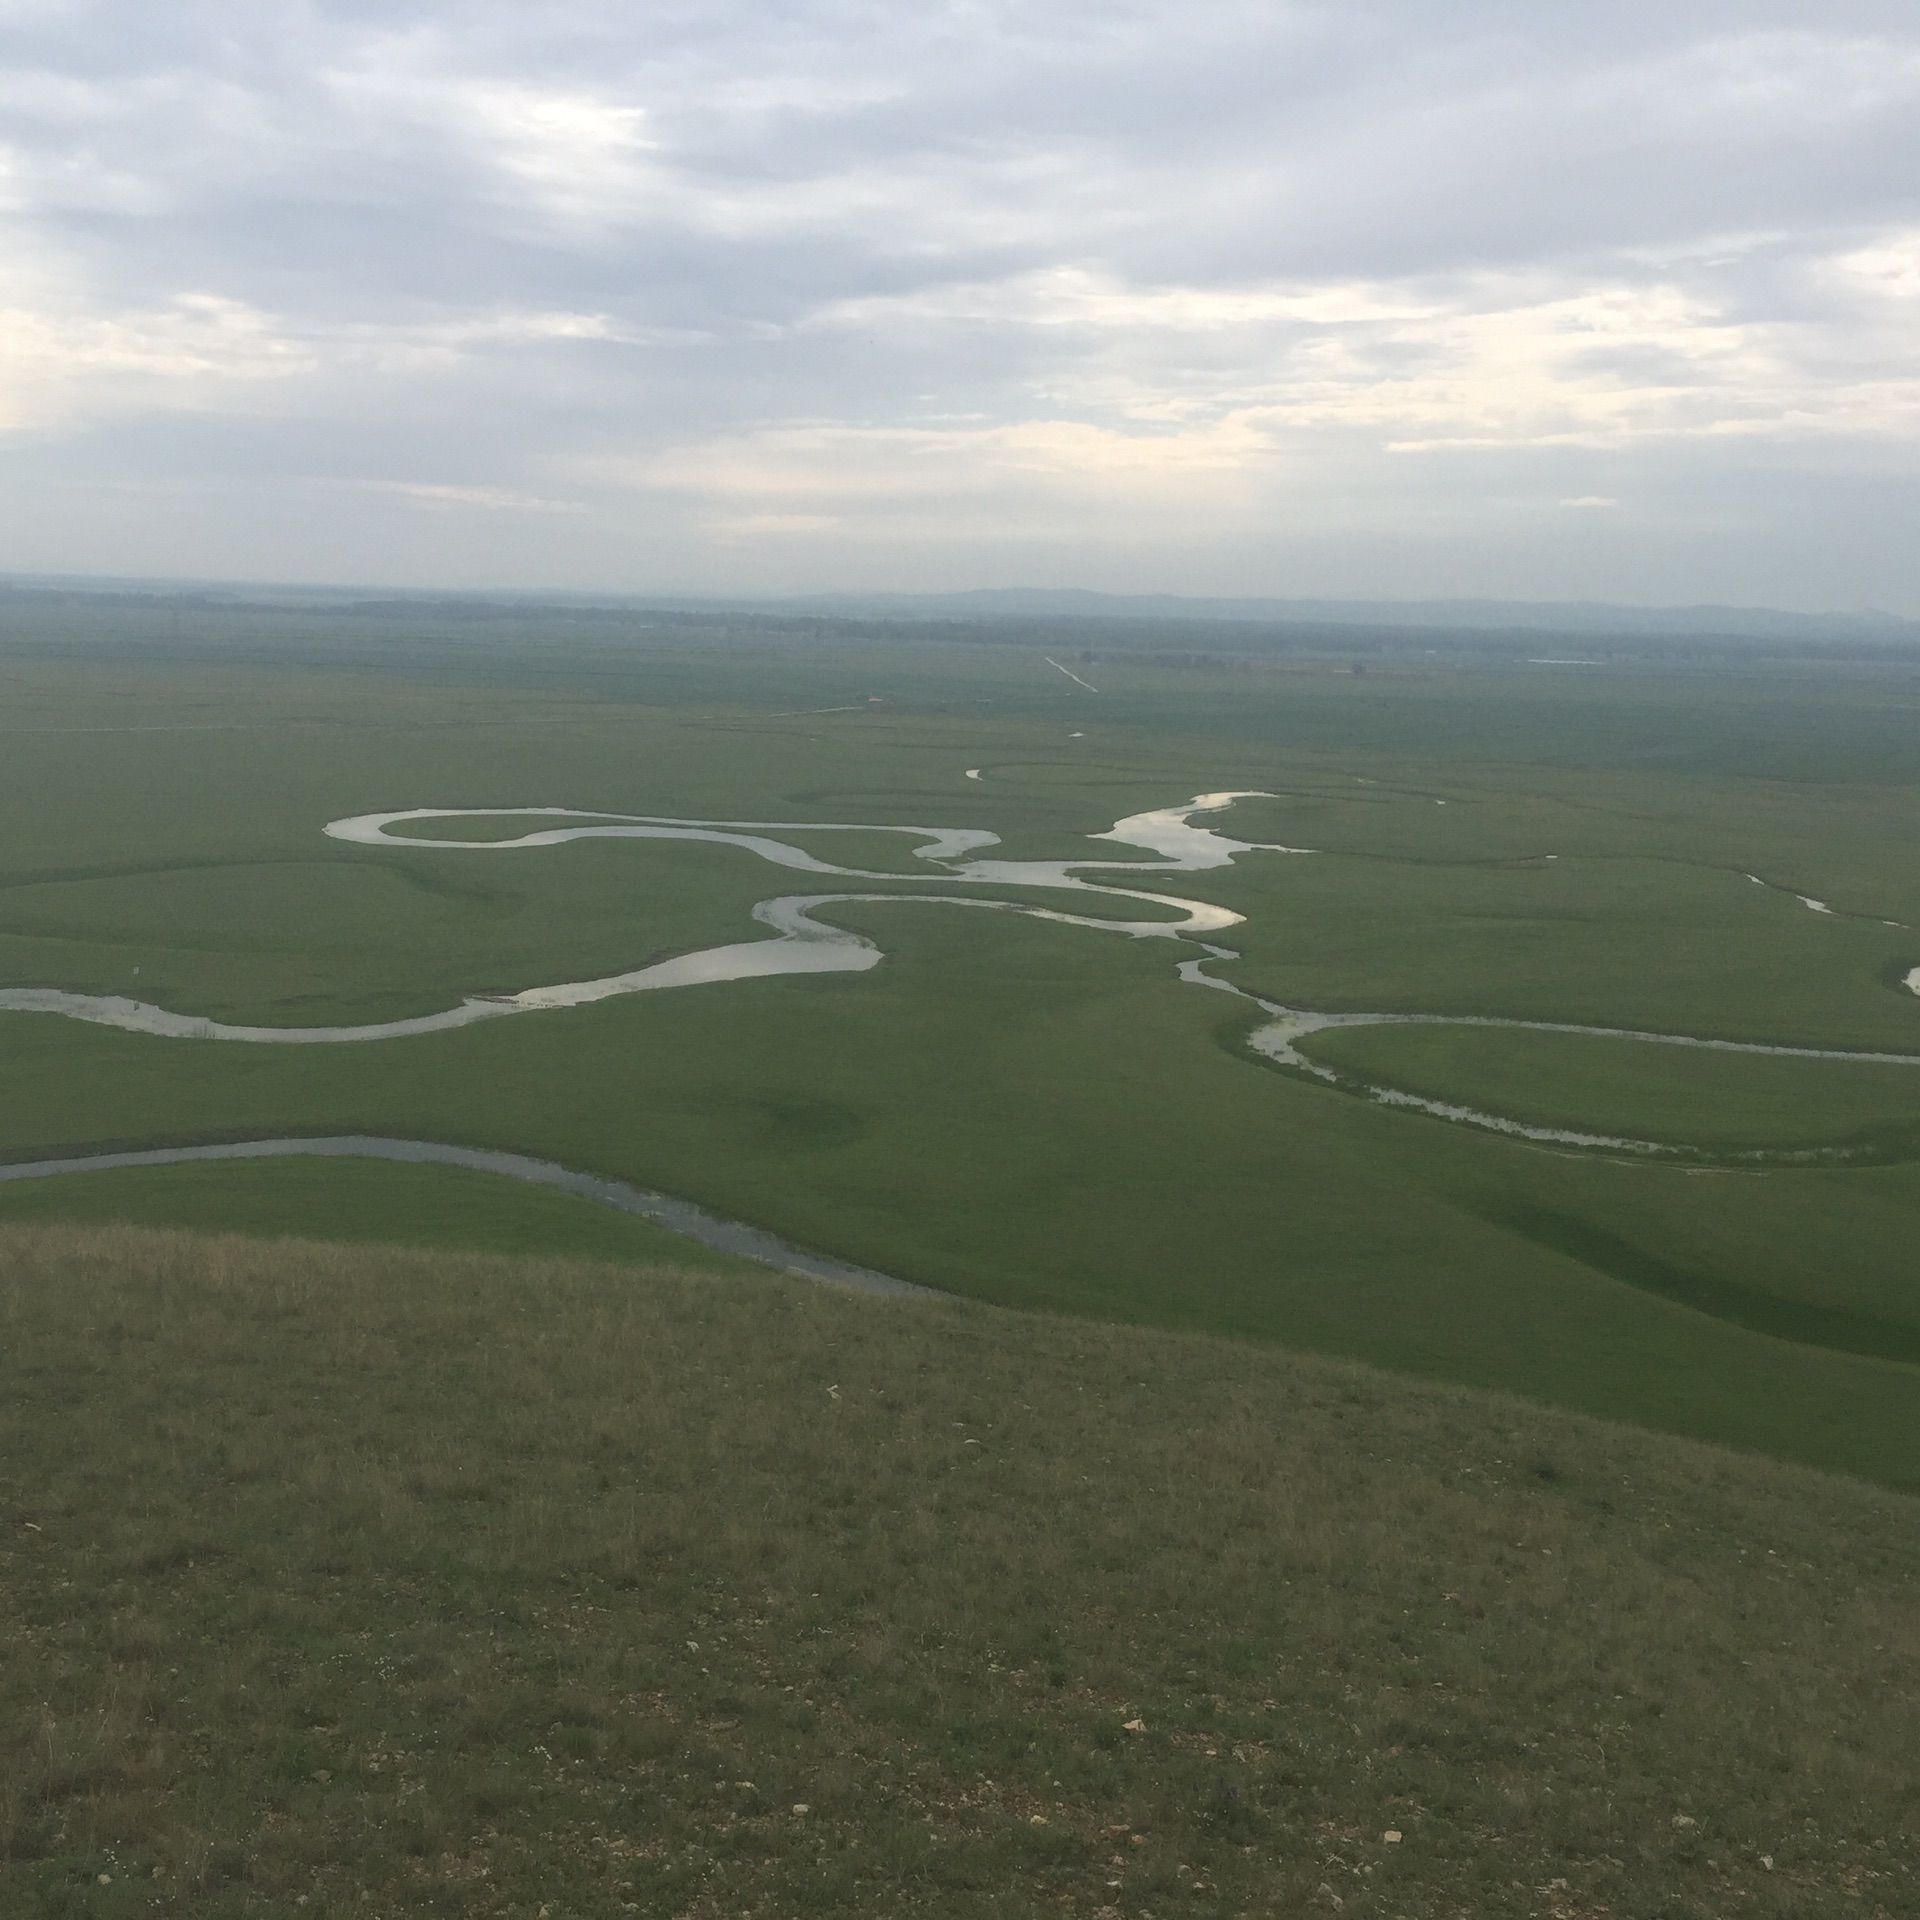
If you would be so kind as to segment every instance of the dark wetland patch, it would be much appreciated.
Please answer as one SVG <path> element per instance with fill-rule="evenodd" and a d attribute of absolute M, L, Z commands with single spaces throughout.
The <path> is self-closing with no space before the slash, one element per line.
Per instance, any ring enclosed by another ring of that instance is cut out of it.
<path fill-rule="evenodd" d="M 1773 1337 L 1920 1366 L 1920 1330 L 1909 1322 L 1782 1299 L 1756 1288 L 1742 1287 L 1707 1271 L 1690 1269 L 1576 1215 L 1542 1207 L 1520 1207 L 1490 1199 L 1486 1217 L 1545 1248 L 1568 1255 L 1606 1275 L 1694 1310 Z"/>

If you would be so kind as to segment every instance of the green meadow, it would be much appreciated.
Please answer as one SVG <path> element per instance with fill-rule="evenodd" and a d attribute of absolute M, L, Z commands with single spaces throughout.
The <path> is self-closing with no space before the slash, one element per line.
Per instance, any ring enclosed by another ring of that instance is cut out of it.
<path fill-rule="evenodd" d="M 871 973 L 693 987 L 397 1041 L 287 1048 L 152 1038 L 42 1014 L 0 1012 L 0 1160 L 300 1132 L 376 1132 L 523 1151 L 677 1194 L 810 1246 L 986 1302 L 1279 1343 L 1704 1438 L 1903 1486 L 1919 1486 L 1920 1068 L 1763 1058 L 1443 1024 L 1319 1034 L 1309 1052 L 1360 1079 L 1535 1122 L 1671 1143 L 1669 1160 L 1565 1151 L 1384 1107 L 1265 1064 L 1245 1047 L 1257 1010 L 1176 980 L 1181 947 L 919 901 L 941 878 L 888 833 L 783 833 L 820 857 L 901 877 L 856 883 L 789 873 L 732 846 L 595 841 L 532 849 L 358 847 L 323 836 L 331 818 L 408 807 L 561 807 L 715 820 L 987 828 L 1010 858 L 1128 858 L 1097 835 L 1121 815 L 1225 787 L 1267 791 L 1215 822 L 1232 837 L 1306 849 L 1138 883 L 1242 912 L 1225 978 L 1296 1007 L 1526 1018 L 1920 1056 L 1920 870 L 1909 857 L 1920 762 L 1920 662 L 1739 656 L 1555 674 L 1484 638 L 1385 660 L 1208 638 L 1216 658 L 1175 662 L 1128 634 L 1070 636 L 1094 695 L 1044 665 L 1062 636 L 570 620 L 558 615 L 41 608 L 23 599 L 0 624 L 0 985 L 123 995 L 218 1019 L 305 1026 L 393 1019 L 755 936 L 751 906 L 772 894 L 853 889 L 890 895 L 825 911 L 886 951 Z M 76 1218 L 648 1259 L 660 1236 L 588 1205 L 443 1170 L 258 1162 L 0 1184 L 0 1220 Z M 460 822 L 458 838 L 507 838 L 536 823 Z M 990 892 L 1095 914 L 1126 903 Z M 1803 1163 L 1755 1166 L 1743 1154 L 1784 1147 Z"/>
<path fill-rule="evenodd" d="M 849 1298 L 781 1276 L 44 1224 L 0 1229 L 0 1912 L 72 1920 L 638 1915 L 1193 1916 L 1342 1913 L 1363 1920 L 1901 1917 L 1916 1910 L 1912 1728 L 1920 1542 L 1911 1496 L 1503 1399 L 1243 1343 L 950 1303 Z"/>

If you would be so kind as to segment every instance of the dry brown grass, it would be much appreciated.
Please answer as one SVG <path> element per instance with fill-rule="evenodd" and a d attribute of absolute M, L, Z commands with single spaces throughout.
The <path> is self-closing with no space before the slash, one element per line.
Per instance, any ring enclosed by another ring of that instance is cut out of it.
<path fill-rule="evenodd" d="M 1512 1403 L 1224 1343 L 995 1312 L 845 1298 L 788 1282 L 96 1229 L 25 1229 L 0 1237 L 0 1913 L 729 1915 L 806 1913 L 1456 1916 L 1903 1915 L 1920 1908 L 1911 1839 L 1920 1506 L 1893 1493 Z"/>

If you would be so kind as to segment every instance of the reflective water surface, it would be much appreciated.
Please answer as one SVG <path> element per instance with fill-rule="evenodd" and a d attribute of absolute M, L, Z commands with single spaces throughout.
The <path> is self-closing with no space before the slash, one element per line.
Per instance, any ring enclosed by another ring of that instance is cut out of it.
<path fill-rule="evenodd" d="M 1202 937 L 1240 925 L 1242 916 L 1222 906 L 1092 875 L 1138 878 L 1216 870 L 1250 854 L 1305 855 L 1314 850 L 1234 839 L 1206 821 L 1242 800 L 1274 797 L 1248 790 L 1222 790 L 1126 817 L 1092 838 L 1130 851 L 1124 859 L 1021 860 L 986 856 L 999 836 L 980 829 L 846 823 L 710 821 L 550 807 L 410 809 L 347 817 L 325 825 L 330 838 L 359 846 L 428 849 L 463 858 L 496 857 L 596 838 L 692 841 L 739 847 L 781 869 L 848 880 L 900 882 L 901 874 L 833 864 L 778 836 L 786 834 L 880 833 L 906 836 L 943 890 L 913 893 L 844 890 L 774 895 L 751 910 L 765 936 L 701 950 L 598 979 L 530 986 L 508 994 L 472 996 L 438 1012 L 392 1021 L 301 1027 L 224 1022 L 123 997 L 37 987 L 0 990 L 0 1011 L 52 1014 L 168 1038 L 283 1045 L 366 1043 L 439 1032 L 505 1017 L 581 1006 L 628 994 L 791 975 L 867 971 L 885 957 L 876 942 L 817 917 L 838 904 L 974 906 L 1141 940 L 1168 940 L 1199 948 L 1175 967 L 1181 981 L 1241 997 L 1268 1017 L 1247 1036 L 1252 1051 L 1275 1064 L 1384 1104 L 1542 1143 L 1654 1154 L 1680 1152 L 1671 1145 L 1578 1130 L 1544 1127 L 1358 1080 L 1312 1059 L 1298 1044 L 1315 1032 L 1356 1025 L 1454 1025 L 1591 1036 L 1733 1053 L 1920 1067 L 1920 1055 L 1746 1042 L 1575 1023 L 1394 1011 L 1328 1013 L 1290 1007 L 1248 992 L 1210 969 L 1239 955 Z M 947 887 L 1095 896 L 1151 909 L 1143 918 L 1082 913 Z M 435 837 L 431 822 L 497 819 L 504 829 L 544 823 L 494 839 Z M 467 1150 L 388 1142 L 391 1157 L 451 1158 L 453 1164 L 479 1164 Z M 223 1149 L 165 1149 L 173 1157 L 234 1157 Z M 1792 893 L 1811 912 L 1833 914 L 1826 902 Z M 1920 995 L 1920 965 L 1904 976 L 1907 989 Z M 321 1151 L 276 1141 L 271 1151 Z"/>
<path fill-rule="evenodd" d="M 781 833 L 887 833 L 912 837 L 914 857 L 937 869 L 944 884 L 1090 894 L 1149 905 L 1154 917 L 1129 919 L 1082 915 L 1010 901 L 948 893 L 876 894 L 853 891 L 778 896 L 758 903 L 752 915 L 773 937 L 709 948 L 601 979 L 534 986 L 506 995 L 472 996 L 443 1011 L 393 1021 L 311 1026 L 280 1026 L 217 1021 L 116 995 L 89 995 L 53 988 L 0 989 L 0 1011 L 49 1013 L 162 1037 L 265 1044 L 341 1044 L 405 1038 L 518 1014 L 579 1006 L 627 994 L 795 974 L 866 971 L 884 956 L 872 941 L 814 918 L 815 910 L 842 903 L 872 901 L 981 907 L 1141 938 L 1174 938 L 1238 925 L 1241 916 L 1215 904 L 1088 880 L 1087 873 L 1159 874 L 1220 868 L 1249 847 L 1193 822 L 1191 815 L 1219 811 L 1244 794 L 1220 793 L 1125 818 L 1099 837 L 1156 857 L 1117 860 L 1021 861 L 972 857 L 999 837 L 979 829 L 788 822 L 719 822 L 622 815 L 563 808 L 413 809 L 336 819 L 323 829 L 331 837 L 355 845 L 424 848 L 469 857 L 551 847 L 575 840 L 605 838 L 693 841 L 740 847 L 783 869 L 842 878 L 897 882 L 901 875 L 831 863 L 774 836 Z M 439 838 L 406 828 L 452 819 L 567 821 L 500 839 Z"/>

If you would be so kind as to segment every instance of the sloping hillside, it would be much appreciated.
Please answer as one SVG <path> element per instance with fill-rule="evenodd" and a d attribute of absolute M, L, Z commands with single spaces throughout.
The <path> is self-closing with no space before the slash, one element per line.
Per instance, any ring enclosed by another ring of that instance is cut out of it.
<path fill-rule="evenodd" d="M 1221 1342 L 990 1311 L 845 1298 L 782 1280 L 50 1226 L 0 1235 L 0 1904 L 4 1914 L 951 1915 L 1896 1916 L 1920 1907 L 1912 1753 L 1920 1647 L 1920 1503 L 1870 1487 L 1516 1404 Z"/>

